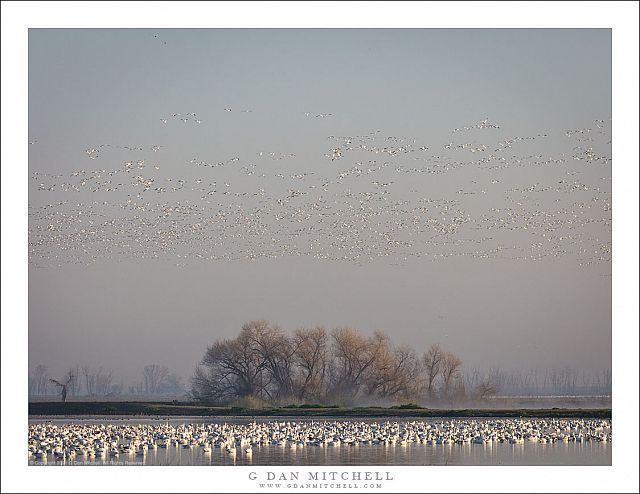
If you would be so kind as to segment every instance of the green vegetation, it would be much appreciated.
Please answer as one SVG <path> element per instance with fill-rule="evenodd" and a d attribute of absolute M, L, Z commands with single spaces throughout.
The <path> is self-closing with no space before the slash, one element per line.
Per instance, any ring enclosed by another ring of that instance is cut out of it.
<path fill-rule="evenodd" d="M 29 414 L 33 416 L 55 416 L 70 415 L 77 416 L 98 415 L 119 416 L 123 415 L 142 416 L 214 416 L 269 417 L 273 416 L 306 417 L 409 417 L 418 418 L 441 417 L 510 417 L 583 418 L 611 418 L 611 408 L 593 409 L 558 409 L 429 409 L 412 403 L 391 407 L 370 407 L 346 408 L 335 405 L 292 405 L 257 409 L 238 406 L 219 406 L 185 402 L 180 403 L 168 402 L 65 402 L 29 402 Z"/>
<path fill-rule="evenodd" d="M 316 404 L 290 404 L 283 407 L 284 408 L 310 409 L 322 409 L 343 408 L 339 405 L 335 404 L 330 405 Z"/>
<path fill-rule="evenodd" d="M 413 402 L 411 403 L 403 404 L 390 407 L 393 409 L 421 409 L 425 408 Z"/>

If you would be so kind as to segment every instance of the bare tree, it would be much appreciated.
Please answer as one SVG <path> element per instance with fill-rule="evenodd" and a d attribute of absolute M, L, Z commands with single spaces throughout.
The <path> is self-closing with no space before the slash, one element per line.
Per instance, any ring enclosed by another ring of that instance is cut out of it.
<path fill-rule="evenodd" d="M 332 351 L 334 359 L 332 363 L 331 375 L 333 392 L 338 396 L 349 398 L 355 398 L 358 394 L 365 379 L 387 343 L 388 337 L 381 332 L 377 332 L 367 339 L 356 330 L 351 328 L 337 328 L 332 331 Z"/>
<path fill-rule="evenodd" d="M 95 390 L 97 395 L 104 396 L 112 392 L 112 371 L 103 371 L 102 367 L 96 372 L 95 379 Z"/>
<path fill-rule="evenodd" d="M 611 393 L 612 380 L 611 371 L 612 370 L 608 369 L 603 371 L 603 387 L 600 393 Z"/>
<path fill-rule="evenodd" d="M 436 388 L 436 381 L 441 371 L 441 367 L 444 356 L 444 354 L 439 344 L 433 344 L 425 353 L 423 357 L 423 361 L 426 378 L 426 389 L 428 399 L 434 399 Z"/>
<path fill-rule="evenodd" d="M 369 371 L 365 374 L 364 385 L 366 394 L 370 396 L 385 397 L 389 390 L 389 386 L 394 378 L 394 358 L 393 351 L 388 340 L 385 340 L 373 362 Z"/>
<path fill-rule="evenodd" d="M 192 379 L 192 394 L 196 399 L 210 401 L 227 402 L 233 399 L 247 396 L 262 397 L 269 383 L 264 380 L 264 371 L 266 364 L 252 343 L 250 334 L 246 331 L 242 332 L 235 340 L 225 340 L 216 342 L 208 348 Z"/>
<path fill-rule="evenodd" d="M 292 397 L 294 393 L 293 355 L 296 351 L 296 339 L 290 339 L 278 326 L 272 326 L 267 322 L 262 320 L 249 322 L 242 327 L 241 334 L 245 333 L 251 344 L 260 356 L 260 361 L 264 363 L 264 368 L 269 386 L 268 392 L 273 401 L 278 401 Z"/>
<path fill-rule="evenodd" d="M 475 397 L 480 400 L 484 400 L 491 396 L 495 395 L 499 389 L 497 385 L 492 380 L 490 374 L 481 381 L 476 385 L 474 393 Z"/>
<path fill-rule="evenodd" d="M 75 364 L 75 368 L 72 368 L 68 371 L 67 376 L 73 375 L 75 377 L 71 381 L 69 385 L 69 390 L 71 395 L 74 396 L 78 393 L 80 384 L 80 380 L 79 378 L 80 374 L 80 370 L 79 365 Z"/>
<path fill-rule="evenodd" d="M 67 395 L 67 391 L 69 384 L 76 378 L 71 371 L 65 376 L 66 380 L 63 379 L 64 383 L 63 383 L 51 378 L 49 381 L 61 388 L 61 398 L 62 402 L 66 402 Z"/>
<path fill-rule="evenodd" d="M 84 378 L 85 392 L 87 396 L 104 396 L 113 392 L 113 386 L 112 382 L 113 378 L 113 370 L 106 370 L 102 367 L 93 367 L 89 365 L 83 365 L 79 372 L 80 372 Z"/>
<path fill-rule="evenodd" d="M 49 369 L 43 365 L 38 365 L 34 370 L 34 385 L 37 395 L 42 395 L 46 394 L 47 386 L 49 382 L 47 374 Z"/>
<path fill-rule="evenodd" d="M 451 398 L 453 394 L 453 390 L 460 384 L 459 380 L 460 376 L 460 370 L 462 363 L 461 359 L 451 352 L 445 352 L 442 359 L 441 366 L 442 385 L 443 395 L 448 398 Z"/>
<path fill-rule="evenodd" d="M 374 363 L 373 371 L 370 375 L 368 386 L 368 393 L 383 398 L 390 398 L 398 400 L 406 400 L 413 399 L 417 396 L 419 389 L 422 385 L 420 377 L 421 372 L 419 359 L 411 347 L 404 346 L 392 348 L 386 344 L 379 353 Z"/>
<path fill-rule="evenodd" d="M 581 375 L 581 379 L 582 393 L 589 393 L 590 391 L 590 385 L 589 378 L 586 372 L 587 371 L 583 371 Z"/>
<path fill-rule="evenodd" d="M 553 395 L 572 395 L 598 393 L 607 393 L 601 384 L 600 376 L 566 367 L 561 369 L 555 368 L 546 368 L 543 374 L 539 369 L 505 371 L 495 368 L 490 369 L 485 375 L 476 369 L 464 373 L 464 382 L 469 390 L 473 390 L 473 394 L 477 395 L 484 380 L 488 380 L 490 384 L 489 388 L 496 388 L 500 392 L 506 395 L 522 395 L 537 396 L 542 394 Z"/>
<path fill-rule="evenodd" d="M 85 364 L 82 368 L 82 373 L 85 379 L 85 390 L 87 395 L 92 396 L 95 394 L 95 390 L 96 372 L 93 368 Z"/>
<path fill-rule="evenodd" d="M 129 394 L 134 395 L 142 395 L 144 390 L 144 386 L 141 380 L 133 385 L 129 385 L 128 390 L 129 390 Z"/>
<path fill-rule="evenodd" d="M 296 365 L 299 371 L 295 386 L 297 396 L 299 400 L 314 399 L 318 399 L 323 395 L 328 362 L 328 337 L 326 331 L 323 327 L 318 327 L 311 329 L 299 329 L 294 334 L 294 345 L 296 349 L 293 358 Z"/>
<path fill-rule="evenodd" d="M 157 364 L 151 364 L 149 365 L 145 365 L 143 370 L 144 390 L 146 394 L 154 395 L 158 393 L 158 391 L 164 384 L 170 370 L 165 366 Z"/>
<path fill-rule="evenodd" d="M 505 386 L 507 380 L 506 379 L 505 372 L 500 370 L 497 368 L 492 368 L 489 372 L 489 379 L 498 390 L 502 390 Z"/>
<path fill-rule="evenodd" d="M 550 375 L 550 380 L 552 388 L 552 393 L 554 394 L 558 394 L 559 392 L 559 384 L 561 379 L 557 370 L 557 369 L 553 368 Z"/>
<path fill-rule="evenodd" d="M 465 383 L 466 388 L 472 390 L 477 390 L 482 381 L 480 372 L 476 367 L 472 370 L 468 371 L 463 371 L 463 376 Z"/>
<path fill-rule="evenodd" d="M 452 402 L 468 395 L 482 400 L 498 393 L 576 393 L 581 390 L 605 392 L 611 385 L 610 371 L 589 375 L 570 369 L 547 369 L 543 374 L 537 370 L 522 370 L 506 371 L 495 368 L 482 372 L 476 369 L 462 373 L 462 359 L 450 352 L 446 352 L 437 344 L 431 345 L 420 358 L 410 347 L 396 347 L 383 332 L 367 336 L 353 328 L 337 328 L 329 333 L 323 328 L 299 329 L 290 335 L 264 321 L 253 321 L 245 324 L 236 339 L 216 342 L 208 348 L 192 379 L 191 394 L 197 399 L 220 402 L 229 402 L 247 397 L 276 403 L 291 399 L 307 402 L 311 400 L 344 400 L 348 402 L 360 397 L 399 401 L 425 396 L 430 400 L 440 397 Z M 31 380 L 31 389 L 37 389 L 35 375 Z M 149 392 L 153 387 L 147 378 L 146 388 Z M 160 389 L 170 389 L 168 380 Z"/>
<path fill-rule="evenodd" d="M 180 394 L 183 390 L 182 379 L 174 373 L 170 373 L 167 377 L 165 387 L 161 389 L 168 394 L 175 395 Z"/>
<path fill-rule="evenodd" d="M 28 396 L 30 397 L 35 395 L 37 391 L 36 385 L 36 381 L 34 377 L 30 372 L 28 375 Z"/>
<path fill-rule="evenodd" d="M 108 391 L 106 394 L 108 396 L 113 397 L 121 395 L 124 388 L 124 384 L 121 380 L 120 384 L 110 384 Z"/>

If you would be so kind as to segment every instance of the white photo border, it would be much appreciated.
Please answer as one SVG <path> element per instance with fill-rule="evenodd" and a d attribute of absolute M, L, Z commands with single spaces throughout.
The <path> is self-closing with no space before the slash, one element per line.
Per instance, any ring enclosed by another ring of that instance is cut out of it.
<path fill-rule="evenodd" d="M 147 491 L 161 492 L 174 491 L 217 492 L 258 489 L 248 478 L 249 471 L 261 471 L 267 467 L 217 467 L 213 469 L 192 467 L 108 468 L 76 467 L 70 469 L 28 467 L 24 447 L 27 431 L 27 375 L 28 281 L 27 254 L 28 28 L 162 28 L 241 28 L 274 27 L 291 28 L 612 28 L 613 53 L 612 117 L 613 137 L 613 311 L 613 467 L 512 467 L 493 470 L 489 467 L 406 467 L 370 468 L 379 471 L 392 470 L 395 477 L 381 492 L 467 491 L 482 492 L 637 491 L 638 487 L 638 85 L 638 2 L 2 2 L 2 332 L 2 491 L 82 492 Z M 337 467 L 330 470 L 345 471 L 347 467 Z"/>

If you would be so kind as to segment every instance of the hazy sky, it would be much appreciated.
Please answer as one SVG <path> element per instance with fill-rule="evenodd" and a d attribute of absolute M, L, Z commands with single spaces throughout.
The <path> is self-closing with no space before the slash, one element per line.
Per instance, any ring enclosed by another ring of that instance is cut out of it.
<path fill-rule="evenodd" d="M 235 335 L 246 320 L 264 318 L 289 330 L 309 325 L 353 326 L 368 332 L 380 329 L 420 351 L 435 342 L 460 355 L 467 366 L 514 368 L 567 367 L 595 373 L 611 367 L 611 34 L 609 30 L 439 30 L 435 29 L 343 30 L 52 30 L 29 31 L 29 365 L 43 364 L 59 375 L 74 363 L 111 367 L 125 382 L 139 378 L 143 365 L 158 361 L 188 378 L 210 342 Z"/>

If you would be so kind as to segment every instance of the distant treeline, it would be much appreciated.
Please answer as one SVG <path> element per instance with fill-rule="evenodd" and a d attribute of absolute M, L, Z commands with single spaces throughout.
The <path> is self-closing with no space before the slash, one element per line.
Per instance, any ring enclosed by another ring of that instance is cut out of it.
<path fill-rule="evenodd" d="M 419 403 L 430 405 L 444 405 L 485 400 L 500 393 L 531 394 L 609 394 L 611 387 L 610 373 L 588 378 L 569 369 L 510 373 L 495 369 L 488 371 L 464 370 L 462 359 L 435 343 L 421 352 L 410 347 L 395 345 L 386 334 L 378 331 L 368 336 L 353 328 L 338 328 L 328 331 L 322 327 L 299 329 L 289 334 L 266 321 L 251 321 L 243 326 L 236 338 L 219 340 L 208 347 L 192 378 L 191 395 L 197 401 L 222 404 L 238 404 L 243 406 L 280 405 L 291 403 L 339 403 L 343 405 L 368 404 Z"/>
<path fill-rule="evenodd" d="M 143 367 L 140 381 L 126 387 L 122 381 L 114 382 L 114 370 L 88 365 L 73 365 L 62 377 L 58 376 L 53 377 L 45 365 L 37 365 L 29 375 L 28 381 L 30 397 L 53 396 L 59 394 L 60 388 L 64 385 L 65 397 L 101 397 L 116 398 L 124 395 L 131 396 L 177 396 L 184 395 L 186 391 L 181 377 L 169 371 L 167 366 L 156 364 L 148 364 Z"/>
<path fill-rule="evenodd" d="M 287 403 L 326 403 L 357 404 L 418 401 L 429 402 L 458 400 L 469 392 L 480 398 L 496 392 L 497 388 L 488 379 L 480 380 L 473 389 L 466 390 L 461 368 L 462 359 L 434 344 L 421 355 L 409 346 L 395 346 L 386 334 L 379 332 L 367 337 L 354 328 L 336 328 L 329 332 L 324 328 L 298 329 L 291 335 L 265 321 L 253 321 L 244 325 L 236 339 L 217 341 L 208 348 L 192 379 L 192 395 L 197 400 L 224 404 L 237 403 L 253 406 L 264 404 L 277 405 Z"/>
<path fill-rule="evenodd" d="M 488 379 L 495 387 L 501 396 L 524 397 L 543 397 L 606 396 L 611 395 L 612 389 L 611 370 L 605 370 L 600 373 L 590 374 L 584 371 L 579 371 L 567 367 L 540 370 L 512 371 L 506 371 L 495 368 L 488 371 Z M 464 370 L 466 387 L 473 388 L 479 380 L 484 379 L 486 373 L 476 369 Z"/>
<path fill-rule="evenodd" d="M 29 374 L 29 396 L 37 400 L 56 396 L 75 401 L 83 400 L 178 399 L 187 399 L 224 405 L 230 404 L 251 407 L 297 404 L 387 405 L 406 403 L 417 403 L 428 406 L 479 405 L 497 396 L 595 396 L 611 394 L 611 371 L 606 370 L 598 374 L 589 374 L 568 368 L 513 371 L 467 368 L 458 356 L 434 344 L 423 350 L 396 345 L 382 332 L 366 335 L 353 328 L 338 328 L 328 331 L 322 327 L 299 329 L 290 334 L 265 321 L 253 321 L 244 325 L 236 338 L 216 341 L 207 349 L 192 378 L 190 388 L 185 387 L 182 378 L 162 364 L 147 364 L 141 370 L 140 380 L 126 386 L 123 381 L 117 382 L 112 370 L 90 365 L 73 365 L 63 376 L 51 374 L 46 366 L 37 364 Z"/>

